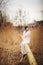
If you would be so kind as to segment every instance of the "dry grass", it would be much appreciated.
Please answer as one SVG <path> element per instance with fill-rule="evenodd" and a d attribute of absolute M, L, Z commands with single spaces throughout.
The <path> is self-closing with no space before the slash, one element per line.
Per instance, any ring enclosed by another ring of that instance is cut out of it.
<path fill-rule="evenodd" d="M 7 27 L 3 27 L 2 30 L 0 27 L 0 65 L 18 65 L 21 55 L 20 50 L 20 44 L 22 40 L 19 35 L 20 33 L 21 35 L 23 31 L 22 28 L 16 28 L 9 26 L 5 26 Z M 39 65 L 43 65 L 43 26 L 39 26 L 36 28 L 31 29 L 31 40 L 30 45 L 29 45 L 37 61 Z M 26 57 L 23 61 L 23 63 L 19 65 L 28 65 L 28 62 Z"/>

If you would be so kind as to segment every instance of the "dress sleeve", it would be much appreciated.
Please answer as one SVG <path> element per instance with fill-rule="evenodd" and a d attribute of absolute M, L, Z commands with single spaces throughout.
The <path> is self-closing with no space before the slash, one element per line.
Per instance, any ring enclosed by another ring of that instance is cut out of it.
<path fill-rule="evenodd" d="M 24 40 L 25 36 L 25 32 L 24 30 L 22 37 Z"/>
<path fill-rule="evenodd" d="M 28 37 L 29 37 L 31 32 L 29 31 L 27 32 L 26 32 L 25 36 Z"/>

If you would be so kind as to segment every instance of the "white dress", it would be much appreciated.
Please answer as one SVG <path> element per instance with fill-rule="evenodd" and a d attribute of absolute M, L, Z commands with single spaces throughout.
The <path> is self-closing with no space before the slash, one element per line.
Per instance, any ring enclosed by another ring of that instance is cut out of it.
<path fill-rule="evenodd" d="M 25 44 L 29 44 L 30 42 L 30 31 L 26 31 L 28 32 L 24 31 L 23 34 L 22 38 L 23 38 L 22 42 L 21 43 L 21 51 L 22 55 L 25 55 L 26 54 L 25 45 Z"/>

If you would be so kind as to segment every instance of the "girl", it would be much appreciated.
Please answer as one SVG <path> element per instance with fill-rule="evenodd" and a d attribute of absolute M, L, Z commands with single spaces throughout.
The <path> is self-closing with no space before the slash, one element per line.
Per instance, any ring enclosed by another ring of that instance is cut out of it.
<path fill-rule="evenodd" d="M 27 54 L 25 49 L 25 45 L 30 43 L 30 31 L 27 25 L 26 27 L 25 25 L 23 34 L 22 39 L 23 39 L 21 43 L 21 52 L 22 56 L 20 62 L 22 61 L 23 57 Z"/>

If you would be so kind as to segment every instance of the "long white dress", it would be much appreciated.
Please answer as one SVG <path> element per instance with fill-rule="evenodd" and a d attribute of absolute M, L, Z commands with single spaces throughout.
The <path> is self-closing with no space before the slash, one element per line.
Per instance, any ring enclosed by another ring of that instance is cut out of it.
<path fill-rule="evenodd" d="M 25 44 L 29 44 L 30 42 L 30 30 L 26 32 L 25 30 L 23 33 L 22 39 L 23 37 L 23 39 L 21 43 L 21 51 L 22 55 L 25 55 L 26 54 L 25 45 Z"/>

